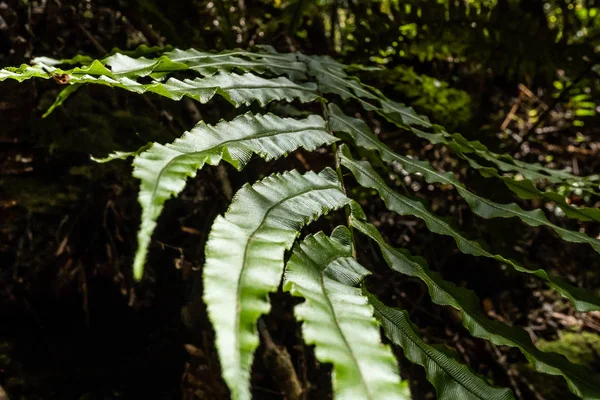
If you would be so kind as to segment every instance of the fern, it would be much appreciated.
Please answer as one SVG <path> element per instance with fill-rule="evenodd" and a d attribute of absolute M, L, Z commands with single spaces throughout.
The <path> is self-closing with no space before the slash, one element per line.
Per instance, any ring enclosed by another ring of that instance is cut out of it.
<path fill-rule="evenodd" d="M 316 357 L 322 362 L 332 363 L 334 367 L 333 382 L 334 392 L 338 398 L 382 399 L 402 399 L 400 384 L 395 361 L 389 348 L 379 345 L 379 329 L 368 300 L 356 286 L 369 272 L 352 257 L 350 232 L 344 227 L 338 227 L 329 238 L 321 232 L 313 236 L 309 236 L 295 248 L 289 261 L 284 279 L 284 290 L 289 291 L 295 296 L 303 297 L 307 300 L 296 307 L 295 313 L 299 320 L 304 321 L 303 332 L 306 343 L 315 345 Z"/>
<path fill-rule="evenodd" d="M 0 70 L 0 80 L 51 79 L 67 84 L 47 113 L 61 105 L 84 84 L 99 84 L 141 94 L 150 93 L 176 100 L 188 97 L 207 104 L 218 94 L 236 107 L 252 105 L 265 113 L 245 113 L 211 126 L 201 122 L 170 144 L 151 143 L 135 151 L 116 151 L 99 162 L 133 158 L 133 175 L 141 181 L 138 199 L 143 211 L 132 275 L 141 280 L 152 235 L 167 200 L 183 191 L 188 177 L 194 177 L 199 169 L 225 161 L 241 171 L 255 155 L 268 162 L 301 148 L 310 152 L 331 144 L 336 170 L 325 168 L 321 173 L 289 171 L 244 185 L 235 195 L 227 212 L 215 220 L 208 238 L 203 276 L 204 300 L 216 333 L 216 344 L 224 378 L 234 399 L 251 398 L 250 378 L 254 354 L 259 342 L 256 325 L 258 318 L 270 311 L 269 294 L 277 291 L 283 276 L 283 290 L 305 300 L 294 308 L 306 342 L 314 346 L 317 359 L 333 365 L 333 386 L 336 399 L 407 398 L 390 348 L 381 343 L 378 325 L 393 344 L 401 347 L 408 361 L 423 366 L 440 399 L 514 399 L 510 389 L 495 387 L 455 359 L 446 349 L 424 343 L 405 311 L 386 306 L 364 288 L 369 271 L 357 262 L 353 231 L 363 233 L 378 246 L 393 272 L 423 280 L 434 303 L 454 308 L 462 314 L 462 323 L 473 336 L 519 349 L 538 371 L 563 377 L 573 393 L 585 399 L 600 399 L 600 378 L 559 355 L 538 350 L 525 331 L 487 318 L 475 293 L 447 281 L 406 250 L 391 247 L 346 192 L 342 168 L 348 169 L 360 186 L 376 192 L 390 211 L 421 219 L 432 233 L 452 237 L 461 253 L 493 259 L 519 273 L 538 277 L 582 311 L 600 310 L 600 299 L 594 291 L 576 287 L 540 268 L 534 269 L 496 253 L 482 241 L 470 239 L 453 219 L 437 216 L 423 202 L 389 187 L 370 162 L 356 159 L 352 152 L 400 166 L 409 174 L 420 175 L 430 184 L 451 185 L 477 215 L 483 218 L 517 218 L 530 227 L 548 227 L 564 240 L 588 245 L 600 253 L 600 240 L 550 222 L 541 209 L 527 210 L 515 203 L 498 203 L 474 192 L 449 171 L 438 171 L 430 163 L 399 154 L 378 139 L 363 119 L 347 116 L 340 107 L 351 101 L 367 112 L 377 113 L 393 125 L 435 145 L 449 147 L 457 157 L 485 178 L 499 181 L 521 200 L 540 199 L 563 209 L 566 217 L 581 221 L 600 221 L 600 209 L 571 206 L 555 187 L 567 186 L 598 195 L 598 177 L 580 177 L 492 152 L 481 143 L 448 132 L 408 106 L 394 101 L 348 74 L 350 68 L 328 57 L 278 53 L 268 46 L 253 52 L 238 49 L 220 53 L 143 47 L 130 53 L 115 51 L 99 61 L 80 56 L 70 60 L 35 59 L 35 64 Z M 287 262 L 286 252 L 292 248 L 304 225 L 345 206 L 348 226 L 336 228 L 330 237 L 321 232 L 309 236 L 295 246 Z M 266 112 L 269 102 L 305 102 L 308 112 L 303 120 Z"/>
<path fill-rule="evenodd" d="M 424 221 L 430 231 L 439 234 L 453 237 L 459 250 L 466 254 L 491 258 L 511 266 L 518 272 L 535 275 L 547 282 L 562 295 L 569 298 L 579 310 L 584 311 L 594 310 L 600 307 L 599 298 L 593 292 L 574 287 L 558 278 L 550 276 L 542 269 L 533 270 L 524 267 L 516 262 L 490 252 L 486 243 L 469 239 L 455 227 L 453 221 L 448 218 L 441 218 L 429 210 L 419 201 L 393 191 L 374 170 L 369 163 L 354 160 L 346 147 L 342 147 L 341 152 L 341 163 L 350 170 L 361 186 L 377 190 L 380 196 L 390 210 L 402 215 L 414 216 Z"/>
<path fill-rule="evenodd" d="M 428 379 L 436 389 L 438 398 L 444 400 L 464 399 L 469 400 L 504 400 L 515 399 L 510 390 L 491 387 L 485 380 L 472 372 L 464 365 L 454 359 L 443 346 L 433 346 L 424 342 L 419 335 L 417 329 L 411 322 L 406 311 L 387 307 L 373 295 L 367 292 L 367 296 L 375 311 L 375 315 L 380 322 L 387 337 L 394 343 L 402 347 L 407 358 L 412 362 L 424 367 Z"/>
<path fill-rule="evenodd" d="M 290 248 L 297 237 L 302 226 L 328 211 L 342 207 L 350 201 L 341 191 L 335 173 L 329 168 L 318 174 L 311 172 L 301 176 L 296 170 L 279 175 L 273 175 L 251 186 L 245 186 L 237 193 L 224 217 L 217 217 L 213 225 L 206 248 L 206 261 L 204 269 L 204 298 L 217 335 L 216 341 L 223 369 L 223 376 L 232 391 L 233 398 L 246 399 L 250 398 L 248 385 L 253 353 L 259 342 L 255 327 L 258 316 L 268 313 L 270 307 L 266 298 L 268 293 L 276 291 L 282 276 L 284 265 L 284 252 Z"/>
<path fill-rule="evenodd" d="M 277 158 L 301 147 L 311 151 L 324 144 L 331 144 L 337 139 L 328 133 L 325 127 L 325 122 L 321 117 L 313 115 L 303 120 L 281 118 L 271 114 L 253 116 L 249 113 L 237 117 L 231 121 L 224 121 L 213 127 L 200 122 L 196 127 L 171 144 L 165 145 L 155 144 L 134 159 L 134 176 L 140 179 L 141 183 L 138 200 L 142 207 L 142 221 L 138 236 L 138 248 L 134 262 L 134 274 L 137 279 L 141 278 L 150 240 L 165 201 L 183 190 L 186 178 L 192 176 L 205 164 L 216 165 L 223 159 L 238 169 L 242 169 L 254 153 L 268 161 Z"/>
<path fill-rule="evenodd" d="M 413 256 L 405 250 L 397 250 L 387 244 L 373 225 L 365 222 L 363 212 L 355 206 L 353 212 L 352 226 L 377 242 L 381 249 L 385 259 L 392 269 L 403 274 L 420 278 L 428 287 L 432 301 L 437 304 L 454 307 L 463 315 L 462 323 L 474 336 L 486 339 L 497 345 L 504 345 L 518 348 L 529 360 L 538 371 L 550 374 L 563 376 L 567 382 L 572 392 L 585 399 L 597 399 L 600 394 L 600 380 L 580 365 L 571 364 L 565 357 L 550 353 L 545 353 L 537 349 L 533 344 L 528 334 L 522 329 L 491 320 L 486 317 L 480 307 L 481 302 L 473 292 L 457 286 L 443 279 L 440 274 L 430 270 L 422 258 Z"/>

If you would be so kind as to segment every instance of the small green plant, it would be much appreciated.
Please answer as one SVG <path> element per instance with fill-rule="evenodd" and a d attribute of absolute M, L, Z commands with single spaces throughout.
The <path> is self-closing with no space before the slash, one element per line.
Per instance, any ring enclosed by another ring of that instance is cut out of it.
<path fill-rule="evenodd" d="M 523 329 L 487 318 L 476 295 L 431 271 L 423 259 L 388 244 L 357 203 L 349 197 L 344 185 L 344 169 L 350 172 L 361 186 L 379 195 L 389 210 L 422 219 L 432 233 L 453 237 L 459 250 L 469 255 L 490 258 L 518 272 L 536 276 L 572 302 L 578 311 L 600 310 L 600 299 L 593 291 L 575 287 L 541 269 L 534 269 L 489 250 L 489 246 L 462 233 L 452 219 L 436 215 L 426 204 L 390 188 L 369 161 L 357 159 L 358 151 L 387 164 L 401 165 L 407 173 L 421 176 L 430 184 L 451 185 L 477 215 L 483 218 L 517 218 L 531 227 L 548 227 L 566 241 L 587 244 L 600 253 L 600 240 L 549 222 L 541 209 L 525 210 L 515 203 L 498 203 L 478 194 L 459 181 L 453 171 L 439 171 L 428 162 L 394 152 L 372 132 L 366 120 L 345 114 L 343 110 L 350 102 L 433 144 L 446 146 L 482 176 L 500 181 L 518 197 L 556 203 L 568 218 L 584 221 L 600 221 L 600 209 L 571 206 L 559 192 L 538 189 L 536 182 L 545 180 L 547 188 L 566 185 L 595 195 L 599 184 L 592 178 L 583 178 L 492 152 L 482 144 L 448 132 L 403 104 L 390 100 L 377 90 L 348 75 L 348 67 L 328 57 L 278 53 L 266 46 L 255 52 L 236 50 L 217 53 L 175 49 L 167 51 L 143 48 L 127 54 L 115 53 L 100 60 L 81 58 L 70 60 L 37 59 L 34 64 L 0 70 L 0 79 L 52 78 L 66 85 L 50 112 L 83 84 L 107 85 L 141 94 L 151 92 L 177 101 L 186 96 L 205 104 L 220 95 L 237 107 L 256 102 L 262 109 L 272 102 L 305 102 L 311 114 L 301 119 L 267 113 L 244 113 L 211 126 L 202 122 L 169 145 L 154 143 L 131 153 L 117 152 L 102 161 L 133 157 L 134 176 L 140 180 L 139 201 L 143 210 L 133 270 L 134 277 L 141 280 L 150 240 L 166 201 L 182 192 L 187 180 L 207 164 L 216 165 L 223 160 L 241 171 L 254 154 L 268 162 L 301 148 L 309 151 L 331 145 L 336 164 L 321 171 L 275 173 L 259 181 L 245 184 L 235 195 L 226 213 L 214 221 L 205 250 L 206 260 L 203 269 L 204 300 L 214 327 L 223 376 L 234 399 L 250 399 L 250 372 L 258 342 L 257 319 L 270 311 L 269 294 L 277 291 L 283 279 L 283 290 L 305 300 L 294 309 L 306 343 L 314 346 L 317 359 L 333 365 L 332 381 L 336 399 L 406 399 L 391 348 L 381 342 L 379 326 L 392 344 L 402 347 L 407 360 L 423 366 L 440 399 L 515 399 L 510 389 L 493 387 L 443 349 L 424 342 L 406 311 L 386 306 L 367 290 L 363 282 L 370 272 L 357 261 L 354 234 L 366 235 L 379 247 L 389 267 L 395 272 L 423 280 L 434 303 L 455 308 L 462 316 L 462 324 L 473 336 L 519 349 L 537 371 L 563 377 L 573 393 L 585 399 L 600 399 L 600 377 L 556 354 L 539 351 Z M 330 235 L 320 232 L 297 241 L 303 226 L 334 210 L 346 209 L 347 225 L 337 227 Z M 83 64 L 71 69 L 59 69 L 57 64 Z M 145 57 L 158 51 L 159 57 Z"/>

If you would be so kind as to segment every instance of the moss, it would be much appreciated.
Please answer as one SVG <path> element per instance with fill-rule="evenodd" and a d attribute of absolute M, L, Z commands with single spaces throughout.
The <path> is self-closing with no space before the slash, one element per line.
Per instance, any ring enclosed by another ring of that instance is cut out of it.
<path fill-rule="evenodd" d="M 550 341 L 542 340 L 538 341 L 536 345 L 540 350 L 548 352 L 555 352 L 564 355 L 573 363 L 579 364 L 595 370 L 600 371 L 600 335 L 592 333 L 586 332 L 579 333 L 563 332 L 557 340 Z"/>
<path fill-rule="evenodd" d="M 9 199 L 16 202 L 16 205 L 22 206 L 33 212 L 47 212 L 52 209 L 70 204 L 78 199 L 81 192 L 81 188 L 69 185 L 64 186 L 46 179 L 42 179 L 35 177 L 12 177 L 0 180 L 0 184 L 6 188 L 4 195 Z"/>
<path fill-rule="evenodd" d="M 416 73 L 411 67 L 397 66 L 393 69 L 382 72 L 382 81 L 392 83 L 395 91 L 408 103 L 418 111 L 427 115 L 450 130 L 456 129 L 469 123 L 472 117 L 472 103 L 471 98 L 467 92 L 452 87 L 447 83 L 426 75 Z"/>
<path fill-rule="evenodd" d="M 1 192 L 2 196 L 10 201 L 14 201 L 15 205 L 24 207 L 32 213 L 50 213 L 59 212 L 64 207 L 71 207 L 84 197 L 90 185 L 97 185 L 109 182 L 126 186 L 135 187 L 136 183 L 129 170 L 128 163 L 120 161 L 103 164 L 99 164 L 89 161 L 85 164 L 70 166 L 67 171 L 56 178 L 43 173 L 39 173 L 26 176 L 11 176 L 0 179 Z"/>

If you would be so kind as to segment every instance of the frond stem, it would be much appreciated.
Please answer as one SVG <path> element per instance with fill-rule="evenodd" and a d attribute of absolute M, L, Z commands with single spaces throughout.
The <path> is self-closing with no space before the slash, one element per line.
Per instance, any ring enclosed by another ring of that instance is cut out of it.
<path fill-rule="evenodd" d="M 336 142 L 332 143 L 332 151 L 334 156 L 335 164 L 335 169 L 340 185 L 342 191 L 347 197 L 347 192 L 344 184 L 343 175 L 341 167 L 341 163 Z M 346 216 L 346 225 L 350 232 L 351 236 L 351 241 L 352 257 L 357 260 L 356 246 L 354 232 L 353 228 L 351 224 L 351 212 L 350 205 L 346 205 L 344 208 Z M 326 122 L 326 129 L 330 134 L 335 136 L 332 130 L 331 130 L 329 121 L 330 119 L 329 113 L 325 103 L 326 101 L 321 97 L 320 101 L 322 110 L 323 117 Z"/>

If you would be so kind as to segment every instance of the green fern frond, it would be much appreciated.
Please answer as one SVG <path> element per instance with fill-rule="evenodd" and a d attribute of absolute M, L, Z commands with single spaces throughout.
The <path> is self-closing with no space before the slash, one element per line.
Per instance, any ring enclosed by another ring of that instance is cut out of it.
<path fill-rule="evenodd" d="M 449 147 L 456 155 L 465 160 L 484 177 L 488 178 L 492 177 L 502 180 L 507 187 L 522 199 L 538 198 L 557 203 L 568 217 L 578 219 L 582 221 L 599 220 L 600 216 L 600 210 L 589 208 L 580 208 L 574 207 L 566 202 L 564 196 L 551 191 L 541 192 L 532 181 L 536 180 L 547 181 L 556 185 L 564 185 L 593 193 L 593 187 L 599 185 L 594 182 L 595 177 L 577 177 L 565 171 L 549 169 L 537 164 L 524 163 L 513 158 L 491 152 L 484 145 L 477 141 L 468 141 L 459 134 L 435 133 L 427 133 L 415 128 L 410 128 L 413 133 L 435 144 L 443 144 Z M 477 160 L 467 154 L 473 154 L 495 165 L 498 169 L 481 165 Z M 501 175 L 498 170 L 505 172 L 522 175 L 523 180 Z"/>
<path fill-rule="evenodd" d="M 127 73 L 115 74 L 99 61 L 95 60 L 92 64 L 70 70 L 64 70 L 39 64 L 35 66 L 24 65 L 15 69 L 0 69 L 0 81 L 7 79 L 13 79 L 19 81 L 32 78 L 40 78 L 49 79 L 53 76 L 60 76 L 68 80 L 70 85 L 88 83 L 105 85 L 124 89 L 138 94 L 153 93 L 175 100 L 180 100 L 185 96 L 192 98 L 202 103 L 207 103 L 217 94 L 223 97 L 237 107 L 250 104 L 256 100 L 262 107 L 272 101 L 280 101 L 285 100 L 290 102 L 296 99 L 302 102 L 309 102 L 318 98 L 315 83 L 295 83 L 284 77 L 269 79 L 264 78 L 248 73 L 241 75 L 234 73 L 221 73 L 203 78 L 179 80 L 173 77 L 164 82 L 155 80 L 150 83 L 141 83 L 135 80 L 137 72 L 130 72 L 131 78 Z M 142 70 L 152 74 L 142 66 Z"/>
<path fill-rule="evenodd" d="M 402 347 L 406 358 L 412 362 L 424 367 L 428 381 L 434 386 L 438 400 L 514 400 L 514 396 L 509 389 L 492 387 L 482 378 L 474 373 L 470 369 L 447 354 L 447 350 L 440 346 L 430 345 L 423 341 L 418 332 L 418 328 L 412 324 L 406 311 L 385 306 L 371 293 L 366 292 L 370 303 L 374 308 L 376 317 L 380 322 L 386 335 L 391 342 Z"/>
<path fill-rule="evenodd" d="M 309 68 L 309 73 L 316 78 L 321 92 L 336 94 L 345 100 L 352 99 L 358 101 L 366 111 L 375 110 L 389 121 L 402 128 L 410 131 L 434 144 L 445 144 L 463 158 L 470 162 L 469 153 L 473 153 L 494 164 L 502 170 L 520 173 L 527 179 L 544 179 L 556 183 L 566 184 L 587 182 L 588 178 L 575 177 L 567 172 L 546 168 L 538 164 L 532 164 L 523 162 L 510 157 L 494 153 L 481 143 L 477 141 L 467 141 L 461 134 L 449 134 L 442 127 L 432 124 L 427 117 L 417 114 L 413 108 L 389 99 L 376 89 L 363 84 L 349 76 L 345 72 L 345 66 L 326 57 L 310 57 L 307 61 Z M 415 127 L 430 128 L 435 128 L 436 133 L 426 133 Z M 564 201 L 560 204 L 564 207 L 566 203 Z M 576 213 L 572 215 L 580 215 Z"/>
<path fill-rule="evenodd" d="M 141 181 L 138 199 L 142 209 L 141 227 L 138 233 L 138 248 L 134 262 L 134 274 L 137 280 L 141 278 L 151 236 L 156 226 L 156 221 L 161 214 L 164 202 L 182 191 L 188 176 L 194 177 L 205 164 L 217 165 L 222 159 L 241 170 L 255 153 L 267 161 L 281 157 L 301 147 L 311 151 L 323 145 L 334 143 L 337 139 L 328 133 L 325 121 L 319 116 L 313 115 L 301 120 L 279 117 L 272 114 L 258 115 L 248 113 L 237 117 L 231 121 L 223 121 L 214 126 L 209 126 L 202 122 L 171 144 L 163 145 L 155 144 L 134 159 L 134 176 Z"/>
<path fill-rule="evenodd" d="M 473 159 L 468 157 L 462 157 L 459 150 L 454 152 L 467 161 L 471 167 L 479 171 L 482 176 L 488 178 L 495 178 L 501 180 L 505 185 L 508 188 L 520 198 L 525 200 L 538 199 L 542 199 L 548 202 L 554 202 L 564 213 L 567 217 L 583 221 L 600 221 L 600 209 L 587 207 L 575 207 L 568 203 L 563 195 L 549 190 L 545 191 L 540 191 L 531 179 L 517 179 L 500 175 L 497 169 L 483 166 Z M 566 182 L 558 182 L 563 184 Z"/>
<path fill-rule="evenodd" d="M 152 142 L 150 142 L 136 150 L 131 152 L 115 151 L 105 157 L 100 158 L 91 156 L 92 160 L 98 163 L 105 163 L 117 160 L 124 160 L 131 157 L 136 157 L 148 150 L 154 145 Z"/>
<path fill-rule="evenodd" d="M 203 52 L 193 49 L 186 50 L 174 49 L 174 50 L 164 54 L 173 62 L 183 63 L 193 70 L 204 76 L 210 76 L 223 71 L 231 72 L 236 69 L 246 72 L 255 72 L 260 74 L 264 74 L 268 71 L 276 75 L 285 75 L 292 80 L 299 80 L 306 79 L 306 75 L 307 69 L 305 63 L 298 61 L 296 55 L 292 53 L 282 53 L 262 51 L 263 52 L 251 52 L 238 49 L 216 53 Z"/>
<path fill-rule="evenodd" d="M 424 259 L 410 255 L 407 251 L 395 249 L 386 243 L 381 235 L 373 225 L 365 221 L 364 212 L 353 202 L 351 225 L 359 231 L 372 239 L 378 244 L 388 265 L 394 270 L 405 275 L 419 278 L 427 285 L 431 299 L 436 304 L 453 307 L 462 314 L 462 323 L 473 336 L 485 339 L 497 345 L 502 345 L 519 348 L 537 371 L 553 375 L 560 375 L 565 379 L 571 391 L 586 400 L 596 400 L 600 398 L 600 376 L 596 376 L 584 367 L 571 363 L 563 356 L 553 353 L 545 353 L 535 347 L 526 331 L 516 326 L 510 326 L 495 320 L 490 320 L 483 312 L 480 306 L 480 301 L 474 292 L 460 287 L 451 282 L 444 280 L 440 274 L 429 269 Z"/>
<path fill-rule="evenodd" d="M 545 281 L 560 294 L 570 299 L 579 311 L 587 311 L 600 310 L 600 298 L 591 291 L 575 287 L 557 277 L 551 276 L 542 269 L 529 269 L 500 255 L 491 253 L 487 244 L 469 239 L 455 227 L 452 220 L 440 217 L 429 210 L 419 201 L 398 193 L 391 189 L 368 162 L 354 161 L 347 146 L 341 146 L 340 153 L 341 163 L 351 171 L 361 186 L 374 189 L 377 191 L 389 210 L 396 212 L 401 215 L 407 215 L 416 217 L 424 221 L 427 227 L 431 232 L 452 237 L 456 242 L 458 249 L 465 254 L 490 258 L 511 266 L 515 270 L 522 273 L 535 275 Z"/>
<path fill-rule="evenodd" d="M 333 391 L 338 399 L 377 399 L 408 398 L 389 347 L 382 345 L 377 320 L 393 343 L 402 347 L 409 361 L 423 366 L 440 399 L 513 400 L 511 391 L 493 387 L 438 346 L 425 344 L 404 311 L 387 307 L 360 286 L 368 272 L 351 256 L 355 253 L 351 228 L 375 240 L 391 270 L 423 280 L 434 303 L 455 308 L 462 314 L 462 323 L 475 337 L 519 349 L 538 371 L 564 377 L 571 391 L 586 400 L 600 399 L 600 378 L 561 356 L 537 350 L 525 330 L 488 319 L 474 293 L 449 282 L 430 270 L 424 260 L 387 244 L 356 203 L 346 196 L 341 166 L 348 168 L 362 187 L 374 189 L 390 211 L 422 219 L 430 232 L 452 237 L 461 253 L 493 259 L 523 274 L 536 275 L 573 302 L 579 311 L 600 310 L 600 298 L 590 291 L 574 287 L 540 269 L 533 270 L 491 251 L 485 243 L 468 238 L 451 219 L 438 216 L 420 201 L 392 190 L 368 162 L 355 160 L 344 143 L 335 156 L 336 172 L 327 168 L 320 173 L 292 171 L 273 175 L 239 190 L 225 215 L 216 218 L 208 237 L 203 278 L 204 300 L 216 333 L 216 344 L 224 378 L 234 399 L 250 400 L 250 377 L 254 354 L 259 342 L 256 326 L 257 318 L 270 311 L 269 294 L 277 290 L 284 276 L 283 289 L 306 300 L 294 309 L 302 323 L 305 342 L 314 345 L 317 359 L 333 364 Z M 185 96 L 206 104 L 218 94 L 234 105 L 264 109 L 270 102 L 308 102 L 302 110 L 280 103 L 270 111 L 290 115 L 309 115 L 303 119 L 283 118 L 273 114 L 244 114 L 212 126 L 202 122 L 169 145 L 153 143 L 132 152 L 115 152 L 97 162 L 133 157 L 134 176 L 141 180 L 138 200 L 143 210 L 134 265 L 134 278 L 141 279 L 150 241 L 165 202 L 182 191 L 188 178 L 206 165 L 218 165 L 222 160 L 241 170 L 255 155 L 268 162 L 301 148 L 311 151 L 342 139 L 365 153 L 376 163 L 399 163 L 409 174 L 421 175 L 427 183 L 453 186 L 475 214 L 483 218 L 517 218 L 529 226 L 550 228 L 566 241 L 588 244 L 600 254 L 600 240 L 550 222 L 542 210 L 527 211 L 515 203 L 499 204 L 468 189 L 453 172 L 438 171 L 430 163 L 395 153 L 373 134 L 364 120 L 346 116 L 334 103 L 324 106 L 332 98 L 348 101 L 433 144 L 446 146 L 484 177 L 500 181 L 521 199 L 539 199 L 556 204 L 568 217 L 583 221 L 600 221 L 599 209 L 572 206 L 555 188 L 572 187 L 597 195 L 598 177 L 577 177 L 566 171 L 557 171 L 492 152 L 479 141 L 469 141 L 459 134 L 451 134 L 407 105 L 388 99 L 381 91 L 348 74 L 361 67 L 349 67 L 327 56 L 308 56 L 297 53 L 279 53 L 267 46 L 255 52 L 236 49 L 219 53 L 145 46 L 131 52 L 115 51 L 98 61 L 82 55 L 69 60 L 35 59 L 34 65 L 0 69 L 0 80 L 52 79 L 66 85 L 45 115 L 64 103 L 67 98 L 85 84 L 99 84 L 140 94 L 153 93 L 178 101 Z M 286 257 L 304 225 L 331 211 L 347 206 L 348 227 L 338 227 L 329 238 L 324 233 L 310 235 L 294 248 L 284 274 Z M 316 106 L 321 106 L 323 117 L 310 113 Z M 550 189 L 543 191 L 536 186 L 541 180 Z"/>
<path fill-rule="evenodd" d="M 350 233 L 346 227 L 338 227 L 333 232 L 332 237 L 328 237 L 321 232 L 307 237 L 300 243 L 295 246 L 291 257 L 286 266 L 283 289 L 295 296 L 304 298 L 305 302 L 295 307 L 295 316 L 303 322 L 302 329 L 304 339 L 307 344 L 315 345 L 315 353 L 320 362 L 333 363 L 333 372 L 332 376 L 335 398 L 344 399 L 408 399 L 402 393 L 395 359 L 389 347 L 381 344 L 378 324 L 374 317 L 372 308 L 357 286 L 369 272 L 353 258 Z"/>
<path fill-rule="evenodd" d="M 224 217 L 218 216 L 214 223 L 206 247 L 206 262 L 204 268 L 204 300 L 216 333 L 216 342 L 221 362 L 223 376 L 231 391 L 233 399 L 250 399 L 249 380 L 253 354 L 259 341 L 256 329 L 256 322 L 260 315 L 268 313 L 271 307 L 267 299 L 268 293 L 275 291 L 279 285 L 284 267 L 284 252 L 290 248 L 297 237 L 302 226 L 325 213 L 342 207 L 350 201 L 341 191 L 334 171 L 326 169 L 318 174 L 311 172 L 302 175 L 295 171 L 272 175 L 252 185 L 246 185 L 236 194 L 229 209 Z"/>
<path fill-rule="evenodd" d="M 407 172 L 421 174 L 428 183 L 438 183 L 452 185 L 467 203 L 475 214 L 485 219 L 500 218 L 518 218 L 528 225 L 534 227 L 545 226 L 551 228 L 563 239 L 570 242 L 589 244 L 595 251 L 600 253 L 600 240 L 588 236 L 582 233 L 568 230 L 550 222 L 542 211 L 538 209 L 531 211 L 524 210 L 515 203 L 505 204 L 497 203 L 473 193 L 450 172 L 438 172 L 429 162 L 416 160 L 395 153 L 372 133 L 364 121 L 346 116 L 334 105 L 330 105 L 329 112 L 331 117 L 330 124 L 334 131 L 340 131 L 348 134 L 359 147 L 379 152 L 383 161 L 388 163 L 399 162 Z"/>
<path fill-rule="evenodd" d="M 302 56 L 302 60 L 308 65 L 308 72 L 316 81 L 321 92 L 339 95 L 343 100 L 353 99 L 360 102 L 365 110 L 376 110 L 377 106 L 373 103 L 378 101 L 379 97 L 372 93 L 357 81 L 351 78 L 344 72 L 346 66 L 326 56 L 311 56 L 313 57 Z M 366 101 L 362 99 L 371 100 Z"/>

